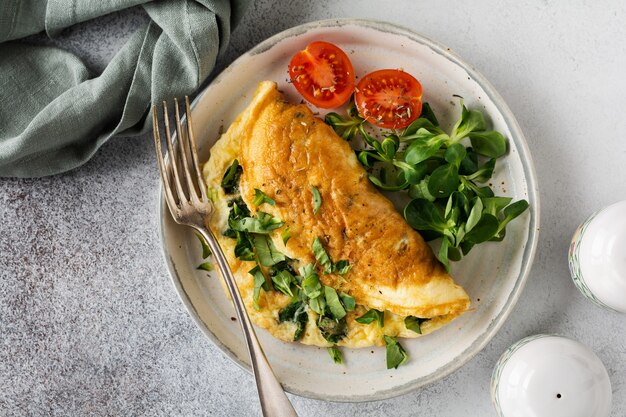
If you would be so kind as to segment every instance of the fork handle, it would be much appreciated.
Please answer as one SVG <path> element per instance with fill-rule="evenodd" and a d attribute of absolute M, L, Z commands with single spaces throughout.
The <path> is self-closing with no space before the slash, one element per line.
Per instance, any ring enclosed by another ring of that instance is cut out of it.
<path fill-rule="evenodd" d="M 238 320 L 241 326 L 248 350 L 253 372 L 255 378 L 262 411 L 264 417 L 298 417 L 296 412 L 273 372 L 258 340 L 245 307 L 229 265 L 222 250 L 210 229 L 206 227 L 197 227 L 198 232 L 204 237 L 210 248 L 225 281 L 233 302 Z"/>

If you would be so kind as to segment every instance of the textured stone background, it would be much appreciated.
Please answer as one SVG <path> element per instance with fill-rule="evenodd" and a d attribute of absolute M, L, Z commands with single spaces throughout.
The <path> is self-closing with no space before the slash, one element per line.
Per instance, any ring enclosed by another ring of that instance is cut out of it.
<path fill-rule="evenodd" d="M 64 175 L 34 180 L 0 179 L 0 415 L 165 415 L 260 416 L 252 378 L 222 355 L 196 327 L 172 288 L 162 257 L 157 228 L 157 173 L 150 136 L 112 139 L 86 166 Z M 322 18 L 363 17 L 385 20 L 409 27 L 454 49 L 492 81 L 514 112 L 528 140 L 536 164 L 542 200 L 540 244 L 528 284 L 510 319 L 487 347 L 459 371 L 426 388 L 395 399 L 363 404 L 334 404 L 291 396 L 301 416 L 496 416 L 489 398 L 489 379 L 494 363 L 507 346 L 527 335 L 544 332 L 565 334 L 590 346 L 605 363 L 613 384 L 613 417 L 626 417 L 626 316 L 604 311 L 584 299 L 570 282 L 565 255 L 572 231 L 588 214 L 608 204 L 626 198 L 626 154 L 624 104 L 626 93 L 626 5 L 618 0 L 599 3 L 583 1 L 452 1 L 400 0 L 396 1 L 354 0 L 338 2 L 282 1 L 258 0 L 251 6 L 220 63 L 219 69 L 268 36 L 295 25 Z M 101 70 L 129 36 L 146 18 L 140 9 L 134 9 L 80 25 L 49 42 L 67 48 L 82 57 L 94 72 Z M 34 36 L 31 42 L 42 42 L 44 37 Z"/>

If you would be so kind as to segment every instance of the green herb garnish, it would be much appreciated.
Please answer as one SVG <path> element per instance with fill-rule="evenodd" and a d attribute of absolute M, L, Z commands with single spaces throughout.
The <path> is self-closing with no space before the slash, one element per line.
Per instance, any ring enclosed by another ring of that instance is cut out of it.
<path fill-rule="evenodd" d="M 259 311 L 258 299 L 259 301 L 260 291 L 262 287 L 266 292 L 270 290 L 270 287 L 267 282 L 259 266 L 257 264 L 253 269 L 248 272 L 253 276 L 254 280 L 254 285 L 253 298 L 254 308 Z"/>
<path fill-rule="evenodd" d="M 322 293 L 322 286 L 320 282 L 318 274 L 315 270 L 313 265 L 309 264 L 302 266 L 299 270 L 300 274 L 303 278 L 301 283 L 302 289 L 304 293 L 308 298 L 313 299 L 319 297 Z"/>
<path fill-rule="evenodd" d="M 375 309 L 371 309 L 363 315 L 355 319 L 356 322 L 363 324 L 370 324 L 377 320 L 380 327 L 384 327 L 384 312 Z"/>
<path fill-rule="evenodd" d="M 198 270 L 211 271 L 213 270 L 213 266 L 211 262 L 203 262 L 205 263 L 201 263 L 197 268 Z"/>
<path fill-rule="evenodd" d="M 270 275 L 274 275 L 278 273 L 279 271 L 284 270 L 288 271 L 291 275 L 296 275 L 296 272 L 293 267 L 290 259 L 286 258 L 286 259 L 275 264 L 270 268 Z"/>
<path fill-rule="evenodd" d="M 258 211 L 256 217 L 246 217 L 234 220 L 229 220 L 229 224 L 230 228 L 237 231 L 261 234 L 267 234 L 274 230 L 283 226 L 285 224 L 280 219 L 273 217 L 267 213 Z"/>
<path fill-rule="evenodd" d="M 349 295 L 344 293 L 340 293 L 340 294 L 341 301 L 346 311 L 354 311 L 356 307 L 355 299 Z"/>
<path fill-rule="evenodd" d="M 405 325 L 407 329 L 419 334 L 422 334 L 421 328 L 421 324 L 430 319 L 419 318 L 414 316 L 407 316 L 404 321 Z"/>
<path fill-rule="evenodd" d="M 291 233 L 290 228 L 289 226 L 286 226 L 281 233 L 281 237 L 284 245 L 285 245 L 286 247 L 287 243 L 291 237 Z"/>
<path fill-rule="evenodd" d="M 317 262 L 324 268 L 324 274 L 337 273 L 340 275 L 344 275 L 348 273 L 351 268 L 348 260 L 341 260 L 336 263 L 334 263 L 328 254 L 320 241 L 319 237 L 316 237 L 313 242 L 312 247 L 313 252 Z"/>
<path fill-rule="evenodd" d="M 291 284 L 295 282 L 295 277 L 291 273 L 286 270 L 282 270 L 272 276 L 272 281 L 276 289 L 285 294 L 293 298 L 294 294 L 291 288 Z"/>
<path fill-rule="evenodd" d="M 325 314 L 326 306 L 326 302 L 325 297 L 323 293 L 320 294 L 320 295 L 314 298 L 309 299 L 308 303 L 310 308 L 315 312 L 320 315 L 321 315 Z"/>
<path fill-rule="evenodd" d="M 209 200 L 213 203 L 215 203 L 218 199 L 218 191 L 217 189 L 213 187 L 207 186 L 207 196 Z"/>
<path fill-rule="evenodd" d="M 200 242 L 202 247 L 202 258 L 204 259 L 208 258 L 211 254 L 211 251 L 207 243 L 203 237 L 198 233 L 196 233 L 196 236 Z"/>
<path fill-rule="evenodd" d="M 262 191 L 258 189 L 254 188 L 255 194 L 255 196 L 253 200 L 253 204 L 257 207 L 265 203 L 266 203 L 272 206 L 275 206 L 276 202 Z"/>
<path fill-rule="evenodd" d="M 316 237 L 313 242 L 312 246 L 312 250 L 317 261 L 324 269 L 324 274 L 329 274 L 333 272 L 333 264 L 328 254 L 321 243 L 320 238 Z"/>
<path fill-rule="evenodd" d="M 340 320 L 346 316 L 346 311 L 340 300 L 338 295 L 335 289 L 328 286 L 324 286 L 324 292 L 326 304 L 335 320 Z"/>
<path fill-rule="evenodd" d="M 384 335 L 384 340 L 386 347 L 386 355 L 387 369 L 397 368 L 398 366 L 402 364 L 406 361 L 408 357 L 406 351 L 402 347 L 397 341 L 396 338 Z"/>
<path fill-rule="evenodd" d="M 301 285 L 303 296 L 309 298 L 309 306 L 312 310 L 321 315 L 325 314 L 326 304 L 325 292 L 313 264 L 308 264 L 303 266 L 298 270 L 302 278 Z"/>
<path fill-rule="evenodd" d="M 313 213 L 316 214 L 319 210 L 321 206 L 322 202 L 322 198 L 320 193 L 317 187 L 313 186 L 312 185 L 311 189 L 313 197 Z"/>
<path fill-rule="evenodd" d="M 259 234 L 253 234 L 253 242 L 256 254 L 261 265 L 268 267 L 277 264 L 277 263 L 286 260 L 285 255 L 278 251 L 275 246 L 271 238 L 265 235 Z"/>
<path fill-rule="evenodd" d="M 333 346 L 326 349 L 331 357 L 336 364 L 342 364 L 343 362 L 342 352 L 336 347 Z"/>
<path fill-rule="evenodd" d="M 344 275 L 348 273 L 352 267 L 347 260 L 341 260 L 334 264 L 333 269 L 336 272 L 340 275 Z"/>

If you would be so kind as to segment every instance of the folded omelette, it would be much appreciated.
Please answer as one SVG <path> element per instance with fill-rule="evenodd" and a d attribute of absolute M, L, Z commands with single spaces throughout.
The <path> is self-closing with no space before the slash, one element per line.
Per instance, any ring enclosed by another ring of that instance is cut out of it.
<path fill-rule="evenodd" d="M 374 188 L 351 147 L 305 105 L 287 103 L 274 82 L 265 81 L 260 84 L 250 104 L 238 117 L 212 148 L 210 157 L 203 170 L 207 185 L 213 194 L 216 211 L 209 223 L 225 252 L 252 321 L 282 340 L 320 346 L 362 347 L 383 344 L 383 336 L 415 337 L 432 332 L 467 310 L 470 303 L 466 293 L 444 269 L 420 235 L 408 225 L 389 200 Z M 419 332 L 406 326 L 405 318 L 410 316 L 419 323 Z"/>

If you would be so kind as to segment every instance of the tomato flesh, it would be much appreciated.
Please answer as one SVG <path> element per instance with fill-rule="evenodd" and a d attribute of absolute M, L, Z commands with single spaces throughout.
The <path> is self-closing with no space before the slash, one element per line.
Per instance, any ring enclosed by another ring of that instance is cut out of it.
<path fill-rule="evenodd" d="M 422 108 L 422 87 L 418 80 L 404 71 L 396 69 L 383 69 L 366 74 L 358 83 L 355 94 L 355 103 L 360 114 L 365 120 L 382 128 L 402 129 L 420 116 Z"/>
<path fill-rule="evenodd" d="M 337 46 L 327 42 L 317 41 L 311 43 L 303 50 L 296 53 L 289 64 L 289 72 L 292 83 L 303 97 L 312 104 L 320 108 L 333 108 L 338 107 L 348 101 L 354 89 L 355 79 L 353 67 L 347 55 Z"/>

